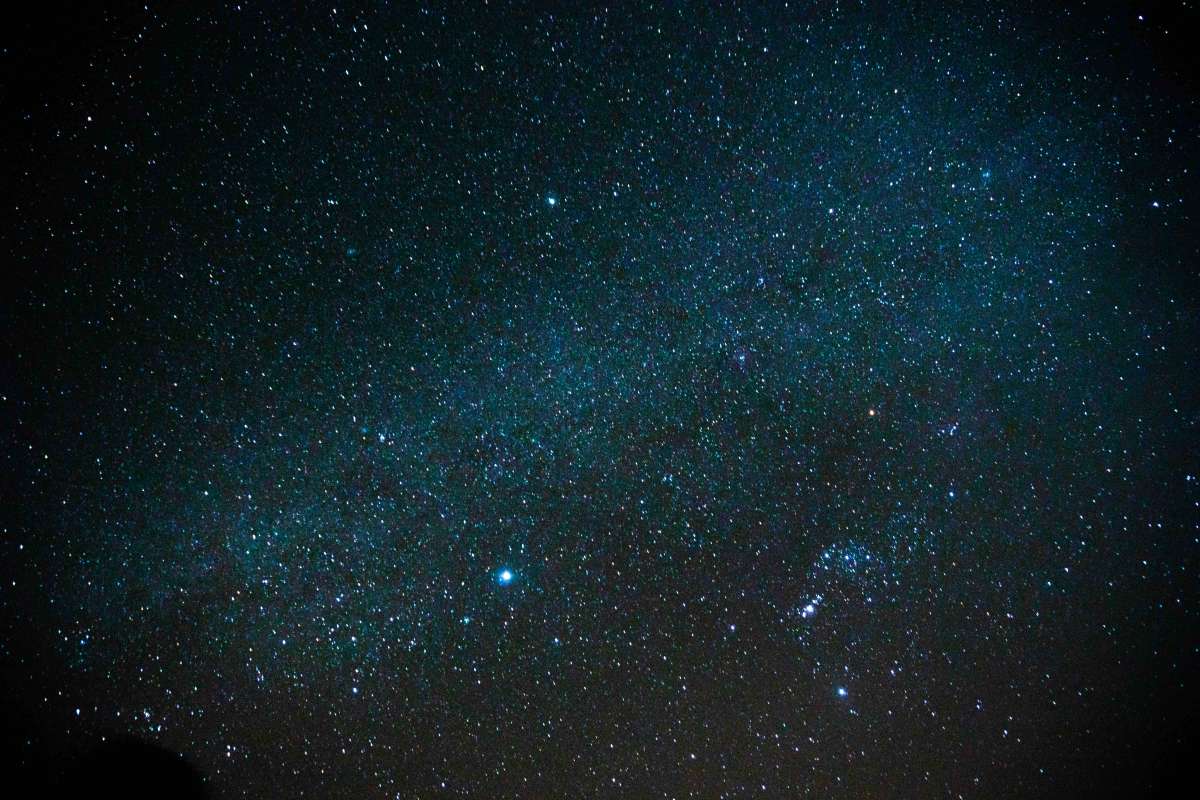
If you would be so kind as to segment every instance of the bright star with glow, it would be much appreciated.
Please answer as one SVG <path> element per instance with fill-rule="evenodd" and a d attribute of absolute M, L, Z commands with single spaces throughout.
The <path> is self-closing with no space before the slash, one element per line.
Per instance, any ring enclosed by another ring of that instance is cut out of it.
<path fill-rule="evenodd" d="M 844 687 L 838 687 L 836 691 L 838 697 L 845 698 L 848 694 L 848 690 Z"/>
<path fill-rule="evenodd" d="M 513 580 L 514 576 L 513 572 L 509 568 L 504 568 L 498 573 L 497 578 L 500 584 L 508 584 Z"/>

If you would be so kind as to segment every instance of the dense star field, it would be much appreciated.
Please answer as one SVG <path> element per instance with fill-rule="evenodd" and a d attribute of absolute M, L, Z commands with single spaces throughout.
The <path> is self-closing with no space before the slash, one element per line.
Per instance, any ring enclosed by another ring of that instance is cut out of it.
<path fill-rule="evenodd" d="M 1183 68 L 1195 12 L 1157 4 L 1061 11 L 1050 4 L 700 4 L 291 7 L 245 4 L 55 10 L 4 33 L 4 311 L 0 673 L 6 751 L 29 778 L 56 783 L 105 742 L 136 740 L 184 757 L 216 797 L 417 798 L 724 798 L 1059 797 L 1148 794 L 1194 753 L 1200 534 L 1197 83 Z"/>

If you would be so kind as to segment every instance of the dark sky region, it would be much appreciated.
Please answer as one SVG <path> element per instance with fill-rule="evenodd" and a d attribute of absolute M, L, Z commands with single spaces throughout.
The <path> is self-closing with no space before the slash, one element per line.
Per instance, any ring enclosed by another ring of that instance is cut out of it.
<path fill-rule="evenodd" d="M 1196 764 L 1198 633 L 1198 121 L 1194 4 L 921 3 L 279 4 L 39 4 L 0 33 L 3 293 L 0 391 L 0 706 L 6 759 L 42 787 L 114 786 L 160 798 L 172 779 L 229 798 L 1045 798 L 1154 796 Z"/>

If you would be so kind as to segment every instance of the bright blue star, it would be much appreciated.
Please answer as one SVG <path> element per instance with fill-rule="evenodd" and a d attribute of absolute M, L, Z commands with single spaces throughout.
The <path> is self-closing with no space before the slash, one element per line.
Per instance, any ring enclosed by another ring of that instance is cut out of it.
<path fill-rule="evenodd" d="M 513 580 L 514 576 L 511 570 L 504 568 L 498 573 L 497 578 L 500 584 L 508 584 Z"/>
<path fill-rule="evenodd" d="M 838 687 L 836 691 L 838 697 L 845 698 L 848 694 L 848 690 L 844 687 Z"/>

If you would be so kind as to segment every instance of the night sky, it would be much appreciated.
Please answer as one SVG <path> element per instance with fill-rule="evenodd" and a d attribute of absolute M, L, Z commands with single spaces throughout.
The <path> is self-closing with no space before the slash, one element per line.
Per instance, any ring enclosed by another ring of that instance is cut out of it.
<path fill-rule="evenodd" d="M 41 9 L 2 33 L 3 352 L 0 356 L 0 709 L 6 754 L 27 778 L 58 785 L 106 742 L 136 742 L 182 758 L 218 797 L 415 798 L 985 798 L 1149 795 L 1194 765 L 1200 671 L 1200 192 L 1200 90 L 1185 66 L 1198 14 L 1185 5 L 1127 4 L 1062 11 L 1053 3 L 640 4 L 309 6 L 249 2 Z"/>

